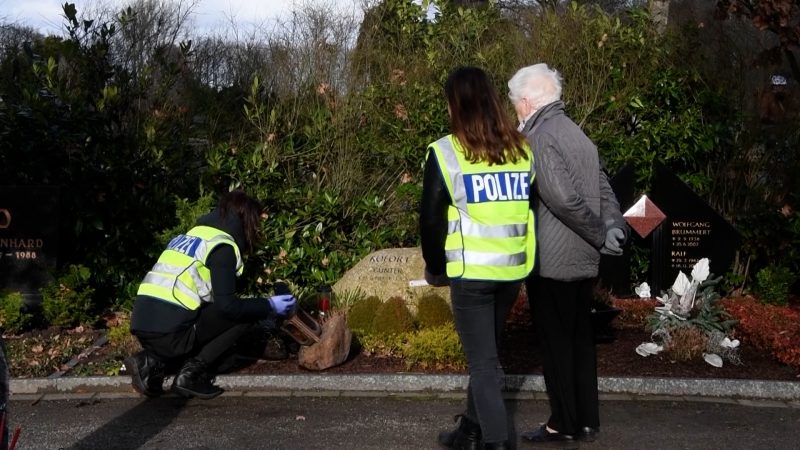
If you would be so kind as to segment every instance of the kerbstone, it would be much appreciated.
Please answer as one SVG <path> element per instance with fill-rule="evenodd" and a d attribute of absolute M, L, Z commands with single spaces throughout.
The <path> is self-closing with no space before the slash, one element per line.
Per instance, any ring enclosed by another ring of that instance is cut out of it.
<path fill-rule="evenodd" d="M 226 395 L 263 396 L 284 396 L 288 395 L 321 396 L 351 395 L 355 393 L 372 393 L 376 396 L 388 396 L 406 393 L 462 398 L 466 393 L 469 377 L 461 374 L 378 374 L 348 375 L 319 373 L 315 374 L 266 375 L 222 375 L 217 378 L 218 384 L 226 390 Z M 597 380 L 601 398 L 625 400 L 648 398 L 655 398 L 678 401 L 716 401 L 726 402 L 742 400 L 779 402 L 769 406 L 798 407 L 800 403 L 800 382 L 782 381 L 707 379 L 671 379 L 602 377 Z M 69 394 L 71 398 L 106 397 L 112 396 L 129 397 L 140 396 L 131 388 L 129 376 L 110 377 L 67 377 L 51 379 L 11 379 L 12 399 L 49 398 L 56 394 Z M 505 380 L 505 391 L 509 396 L 529 394 L 536 398 L 547 398 L 542 375 L 508 375 Z"/>

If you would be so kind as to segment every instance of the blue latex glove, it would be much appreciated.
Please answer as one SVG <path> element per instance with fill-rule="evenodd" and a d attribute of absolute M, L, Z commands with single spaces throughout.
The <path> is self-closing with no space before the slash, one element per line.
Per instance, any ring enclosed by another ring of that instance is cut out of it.
<path fill-rule="evenodd" d="M 608 230 L 606 236 L 604 244 L 599 253 L 610 255 L 621 255 L 623 252 L 621 246 L 624 240 L 625 235 L 623 230 L 615 227 Z"/>
<path fill-rule="evenodd" d="M 293 295 L 289 294 L 284 294 L 280 295 L 275 295 L 269 298 L 270 305 L 275 313 L 281 316 L 287 316 L 292 314 L 296 305 L 296 299 Z"/>

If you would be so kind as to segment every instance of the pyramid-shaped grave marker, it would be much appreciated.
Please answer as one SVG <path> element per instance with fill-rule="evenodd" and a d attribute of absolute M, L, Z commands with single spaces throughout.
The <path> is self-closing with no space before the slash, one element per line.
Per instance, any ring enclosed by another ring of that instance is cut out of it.
<path fill-rule="evenodd" d="M 666 216 L 646 195 L 642 195 L 638 201 L 629 209 L 623 215 L 628 223 L 642 238 L 646 237 L 665 220 Z"/>

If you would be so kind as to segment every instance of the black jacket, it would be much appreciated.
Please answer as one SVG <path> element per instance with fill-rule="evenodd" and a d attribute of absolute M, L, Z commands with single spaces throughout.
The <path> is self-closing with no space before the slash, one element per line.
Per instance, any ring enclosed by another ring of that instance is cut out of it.
<path fill-rule="evenodd" d="M 271 305 L 267 299 L 256 298 L 240 299 L 236 296 L 236 258 L 234 248 L 229 245 L 219 245 L 208 256 L 206 264 L 210 271 L 213 294 L 213 301 L 225 317 L 233 321 L 246 323 L 268 318 L 272 313 Z M 131 330 L 159 333 L 171 333 L 191 326 L 197 319 L 204 304 L 194 312 L 149 296 L 138 295 L 134 304 L 131 320 Z M 213 227 L 230 234 L 242 252 L 246 249 L 243 227 L 239 219 L 234 215 L 222 216 L 215 210 L 199 219 L 197 224 Z"/>
<path fill-rule="evenodd" d="M 433 154 L 429 154 L 424 167 L 423 188 L 420 207 L 419 224 L 422 254 L 426 265 L 425 270 L 435 277 L 444 276 L 446 271 L 445 243 L 447 235 L 447 211 L 451 201 L 435 156 Z"/>

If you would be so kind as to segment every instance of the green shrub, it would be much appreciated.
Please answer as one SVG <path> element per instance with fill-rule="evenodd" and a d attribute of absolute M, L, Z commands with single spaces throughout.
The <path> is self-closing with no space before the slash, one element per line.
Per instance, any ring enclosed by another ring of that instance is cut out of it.
<path fill-rule="evenodd" d="M 16 333 L 22 331 L 30 326 L 33 318 L 32 314 L 27 313 L 22 294 L 18 292 L 12 292 L 0 297 L 0 326 L 5 332 Z"/>
<path fill-rule="evenodd" d="M 381 300 L 376 296 L 369 296 L 362 300 L 353 304 L 350 308 L 347 314 L 347 322 L 350 329 L 358 335 L 371 335 L 374 331 L 373 324 L 377 311 L 381 304 Z"/>
<path fill-rule="evenodd" d="M 428 294 L 419 299 L 417 307 L 417 323 L 420 328 L 429 328 L 444 325 L 453 322 L 453 316 L 449 304 L 441 296 L 434 294 Z"/>
<path fill-rule="evenodd" d="M 767 304 L 784 305 L 788 304 L 788 298 L 791 287 L 795 280 L 795 276 L 788 268 L 776 266 L 767 266 L 756 273 L 756 294 L 762 302 Z"/>
<path fill-rule="evenodd" d="M 130 331 L 130 319 L 126 317 L 121 319 L 111 326 L 109 326 L 106 336 L 108 340 L 109 345 L 114 351 L 123 355 L 129 355 L 139 351 L 141 348 L 139 343 L 135 336 L 132 335 Z"/>
<path fill-rule="evenodd" d="M 392 335 L 404 333 L 414 329 L 413 317 L 403 298 L 399 297 L 392 297 L 380 305 L 376 312 L 372 325 L 374 334 L 385 335 Z"/>
<path fill-rule="evenodd" d="M 89 284 L 91 273 L 88 268 L 80 265 L 70 265 L 65 273 L 53 282 L 41 290 L 42 296 L 42 309 L 44 317 L 50 325 L 66 327 L 81 324 L 90 324 L 97 319 L 92 313 L 92 297 L 95 291 Z"/>
<path fill-rule="evenodd" d="M 410 333 L 399 333 L 401 334 L 383 335 L 374 334 L 372 335 L 364 335 L 357 337 L 358 343 L 363 353 L 367 355 L 374 355 L 384 357 L 399 357 L 403 355 L 403 348 L 406 344 L 408 337 Z"/>
<path fill-rule="evenodd" d="M 453 324 L 451 323 L 443 326 L 427 328 L 414 333 L 410 333 L 403 349 L 403 355 L 409 365 L 417 364 L 425 368 L 448 368 L 461 369 L 466 367 L 466 361 L 461 342 Z"/>

